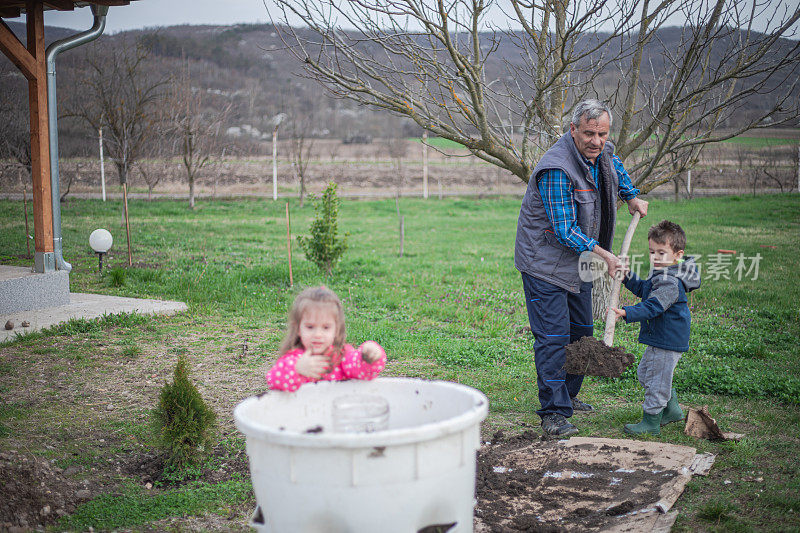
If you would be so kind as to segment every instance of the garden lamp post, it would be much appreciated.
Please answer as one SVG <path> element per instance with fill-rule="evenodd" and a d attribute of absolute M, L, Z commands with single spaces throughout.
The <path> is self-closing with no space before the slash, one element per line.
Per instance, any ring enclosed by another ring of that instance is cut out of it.
<path fill-rule="evenodd" d="M 110 249 L 113 243 L 113 239 L 111 233 L 104 229 L 96 229 L 90 234 L 89 241 L 90 246 L 99 257 L 99 273 L 102 274 L 103 255 Z"/>

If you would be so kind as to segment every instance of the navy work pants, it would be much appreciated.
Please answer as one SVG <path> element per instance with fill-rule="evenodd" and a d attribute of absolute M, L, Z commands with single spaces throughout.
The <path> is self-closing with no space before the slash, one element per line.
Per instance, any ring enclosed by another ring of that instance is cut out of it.
<path fill-rule="evenodd" d="M 534 349 L 534 356 L 541 407 L 537 412 L 540 416 L 557 413 L 570 418 L 573 413 L 571 399 L 577 396 L 583 380 L 583 375 L 569 374 L 563 370 L 566 356 L 565 346 L 585 336 L 592 336 L 593 329 L 591 293 L 592 285 L 590 281 L 582 283 L 578 294 L 573 293 L 545 281 L 533 277 L 523 272 L 522 276 L 530 327 L 535 338 Z"/>

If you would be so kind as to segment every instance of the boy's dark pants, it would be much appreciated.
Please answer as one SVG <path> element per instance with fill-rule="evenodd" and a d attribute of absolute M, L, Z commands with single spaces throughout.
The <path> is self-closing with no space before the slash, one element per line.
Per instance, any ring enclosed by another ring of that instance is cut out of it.
<path fill-rule="evenodd" d="M 535 338 L 534 354 L 541 409 L 536 411 L 539 416 L 555 413 L 571 418 L 573 412 L 571 399 L 577 396 L 583 380 L 583 375 L 568 374 L 563 369 L 566 356 L 566 345 L 585 336 L 592 336 L 593 330 L 591 292 L 592 282 L 582 282 L 578 295 L 522 272 L 523 285 L 531 330 Z"/>

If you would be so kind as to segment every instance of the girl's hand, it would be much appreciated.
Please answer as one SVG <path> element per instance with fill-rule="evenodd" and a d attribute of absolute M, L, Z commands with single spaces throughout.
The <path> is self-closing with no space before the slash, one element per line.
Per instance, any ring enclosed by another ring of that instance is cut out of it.
<path fill-rule="evenodd" d="M 616 314 L 618 317 L 618 318 L 622 317 L 626 317 L 626 311 L 623 309 L 615 308 L 611 308 Z"/>
<path fill-rule="evenodd" d="M 361 356 L 363 361 L 369 364 L 372 364 L 379 360 L 381 355 L 381 349 L 379 345 L 373 341 L 366 341 L 361 347 Z"/>
<path fill-rule="evenodd" d="M 329 358 L 323 355 L 312 355 L 311 349 L 307 349 L 298 359 L 295 368 L 298 374 L 309 378 L 316 379 L 320 378 L 329 371 Z"/>

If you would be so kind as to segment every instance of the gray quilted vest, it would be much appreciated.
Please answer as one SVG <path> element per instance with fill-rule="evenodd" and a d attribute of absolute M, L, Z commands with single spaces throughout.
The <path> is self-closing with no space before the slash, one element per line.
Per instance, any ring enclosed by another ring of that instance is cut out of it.
<path fill-rule="evenodd" d="M 566 173 L 573 185 L 573 192 L 578 226 L 586 236 L 596 239 L 602 248 L 611 251 L 616 219 L 616 202 L 618 190 L 618 180 L 612 161 L 614 146 L 611 142 L 607 142 L 600 156 L 599 189 L 595 184 L 590 171 L 577 149 L 569 130 L 546 152 L 534 169 L 521 205 L 517 228 L 515 247 L 515 267 L 520 271 L 575 293 L 579 292 L 581 282 L 578 269 L 579 254 L 558 241 L 543 205 L 538 186 L 538 178 L 544 170 L 559 169 Z"/>

